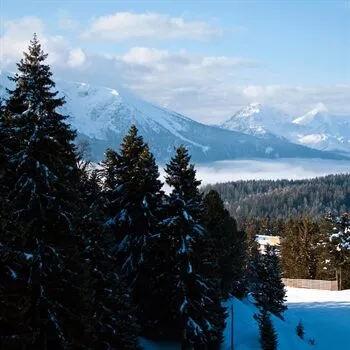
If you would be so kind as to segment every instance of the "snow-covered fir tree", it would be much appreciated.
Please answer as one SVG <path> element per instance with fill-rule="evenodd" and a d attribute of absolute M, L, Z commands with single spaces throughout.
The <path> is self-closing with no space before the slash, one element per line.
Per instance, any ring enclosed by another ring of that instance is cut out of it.
<path fill-rule="evenodd" d="M 0 101 L 0 170 L 0 180 L 3 175 L 2 174 L 4 170 L 8 166 L 5 164 L 6 158 L 6 154 L 5 149 L 6 141 L 5 130 L 6 132 L 5 125 L 5 106 L 4 102 L 1 98 Z"/>
<path fill-rule="evenodd" d="M 170 243 L 169 258 L 173 266 L 170 271 L 172 276 L 172 285 L 169 291 L 169 311 L 174 316 L 173 334 L 181 339 L 182 349 L 203 349 L 207 347 L 218 347 L 222 339 L 222 333 L 224 325 L 225 311 L 220 302 L 219 292 L 211 288 L 207 280 L 196 271 L 196 261 L 202 253 L 195 250 L 198 240 L 204 233 L 204 229 L 201 223 L 203 208 L 202 197 L 198 188 L 201 182 L 197 180 L 194 165 L 190 163 L 190 157 L 185 147 L 181 145 L 176 151 L 175 155 L 166 166 L 166 183 L 172 188 L 168 200 L 167 211 L 167 217 L 163 222 L 163 231 Z"/>
<path fill-rule="evenodd" d="M 139 318 L 147 323 L 147 316 L 152 310 L 148 298 L 150 291 L 151 279 L 153 275 L 154 262 L 148 260 L 154 258 L 150 251 L 150 242 L 160 236 L 158 227 L 163 198 L 162 184 L 159 179 L 159 173 L 154 157 L 138 132 L 136 126 L 131 126 L 121 145 L 119 154 L 110 149 L 106 154 L 106 158 L 102 163 L 106 194 L 109 202 L 109 217 L 106 223 L 114 230 L 118 245 L 116 252 L 121 269 L 123 275 L 132 289 L 133 302 L 137 306 Z"/>
<path fill-rule="evenodd" d="M 256 247 L 253 249 L 252 256 L 249 267 L 250 283 L 250 291 L 255 300 L 256 305 L 266 310 L 283 319 L 283 313 L 287 308 L 285 304 L 286 296 L 286 292 L 285 287 L 282 281 L 282 272 L 278 256 L 274 247 L 268 245 L 266 248 L 265 254 L 261 254 Z"/>
<path fill-rule="evenodd" d="M 8 158 L 7 155 L 6 142 L 8 138 L 6 134 L 7 128 L 5 128 L 5 106 L 4 101 L 0 98 L 0 238 L 3 227 L 5 218 L 6 217 L 5 210 L 7 206 L 5 201 L 6 199 L 6 193 L 8 193 L 8 189 L 7 185 L 4 180 L 9 177 L 5 177 L 5 172 L 7 172 L 9 168 Z"/>
<path fill-rule="evenodd" d="M 84 284 L 89 282 L 89 268 L 79 257 L 78 245 L 82 242 L 75 232 L 76 223 L 80 213 L 79 174 L 74 144 L 75 134 L 66 123 L 67 117 L 57 112 L 57 108 L 64 104 L 64 99 L 57 96 L 58 92 L 53 91 L 55 85 L 51 77 L 50 67 L 44 63 L 47 55 L 43 53 L 38 39 L 35 35 L 26 53 L 18 65 L 18 72 L 12 80 L 15 84 L 14 90 L 8 90 L 9 97 L 5 107 L 8 159 L 11 172 L 5 173 L 4 182 L 9 185 L 5 201 L 11 203 L 0 238 L 1 253 L 0 257 L 2 286 L 0 290 L 0 314 L 2 315 L 0 329 L 0 347 L 17 349 L 58 349 L 70 347 L 83 347 L 89 343 L 93 333 L 89 320 L 85 317 L 84 311 L 90 308 L 85 296 Z"/>
<path fill-rule="evenodd" d="M 91 288 L 94 292 L 90 300 L 93 305 L 93 313 L 91 316 L 91 322 L 93 323 L 96 337 L 93 344 L 91 344 L 91 348 L 102 349 L 137 349 L 137 336 L 139 332 L 139 328 L 136 322 L 135 310 L 131 305 L 131 299 L 130 290 L 121 278 L 117 266 L 115 256 L 112 254 L 111 249 L 115 243 L 115 238 L 104 224 L 106 219 L 107 208 L 105 199 L 100 186 L 99 174 L 97 170 L 89 171 L 86 165 L 82 170 L 82 181 L 81 181 L 84 204 L 86 207 L 85 214 L 79 228 L 84 238 L 83 255 L 91 269 Z"/>
<path fill-rule="evenodd" d="M 320 225 L 321 229 L 321 232 L 319 236 L 318 247 L 319 256 L 318 261 L 318 274 L 321 278 L 328 279 L 333 279 L 336 274 L 340 289 L 347 289 L 350 285 L 350 221 L 349 214 L 345 213 L 341 215 L 337 215 L 329 213 Z"/>

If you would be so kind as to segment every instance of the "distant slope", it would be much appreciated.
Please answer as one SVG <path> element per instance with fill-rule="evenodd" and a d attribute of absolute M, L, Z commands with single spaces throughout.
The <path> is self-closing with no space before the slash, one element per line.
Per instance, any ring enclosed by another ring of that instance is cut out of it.
<path fill-rule="evenodd" d="M 182 115 L 154 105 L 134 96 L 129 92 L 122 89 L 113 89 L 93 86 L 88 84 L 57 80 L 57 90 L 66 97 L 66 105 L 62 108 L 63 112 L 71 117 L 70 122 L 78 132 L 79 139 L 87 140 L 90 144 L 92 160 L 101 160 L 107 147 L 118 149 L 121 141 L 131 124 L 135 124 L 160 163 L 167 161 L 172 156 L 174 147 L 183 144 L 188 148 L 195 162 L 205 162 L 230 159 L 273 158 L 285 157 L 340 159 L 338 155 L 325 152 L 321 152 L 274 137 L 263 139 L 241 133 L 199 123 Z M 6 96 L 5 88 L 10 82 L 1 75 L 0 96 Z"/>
<path fill-rule="evenodd" d="M 214 189 L 219 192 L 231 214 L 235 217 L 240 218 L 244 217 L 252 219 L 267 216 L 274 218 L 284 218 L 290 215 L 304 213 L 308 212 L 314 216 L 320 216 L 330 210 L 346 212 L 350 211 L 350 174 L 344 174 L 342 175 L 332 175 L 306 180 L 259 180 L 230 182 L 206 186 L 203 188 L 204 192 Z"/>

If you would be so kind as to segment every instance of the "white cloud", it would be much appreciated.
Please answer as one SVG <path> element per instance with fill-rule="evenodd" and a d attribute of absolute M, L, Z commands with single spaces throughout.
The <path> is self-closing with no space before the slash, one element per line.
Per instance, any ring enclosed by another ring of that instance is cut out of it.
<path fill-rule="evenodd" d="M 293 115 L 297 116 L 302 113 L 308 111 L 312 108 L 323 106 L 327 106 L 327 108 L 331 113 L 342 114 L 350 114 L 350 107 L 348 102 L 350 98 L 350 85 L 344 84 L 340 85 L 299 86 L 281 85 L 252 85 L 246 86 L 243 90 L 244 96 L 249 100 L 256 100 L 262 103 L 270 104 L 283 109 Z"/>
<path fill-rule="evenodd" d="M 1 56 L 0 61 L 2 69 L 15 70 L 15 64 L 23 56 L 23 52 L 27 50 L 30 41 L 33 37 L 34 32 L 38 35 L 39 40 L 42 47 L 45 52 L 49 53 L 47 63 L 59 69 L 70 67 L 71 68 L 79 66 L 84 63 L 86 58 L 82 48 L 71 48 L 69 43 L 63 36 L 57 35 L 47 35 L 45 31 L 45 26 L 43 21 L 36 17 L 24 17 L 19 19 L 4 22 L 4 33 L 2 37 L 0 37 L 1 47 Z"/>
<path fill-rule="evenodd" d="M 257 64 L 256 61 L 239 58 L 224 56 L 203 56 L 191 53 L 185 50 L 181 50 L 177 52 L 171 52 L 167 50 L 161 50 L 153 48 L 141 47 L 134 47 L 119 57 L 121 60 L 127 63 L 142 65 L 164 72 L 164 70 L 173 71 L 179 68 L 191 71 L 221 68 L 227 69 L 236 67 L 249 66 L 253 66 Z"/>
<path fill-rule="evenodd" d="M 156 63 L 160 61 L 169 57 L 169 52 L 166 50 L 159 50 L 150 48 L 142 47 L 135 47 L 133 48 L 132 48 L 121 56 L 121 59 L 126 62 L 140 64 L 140 65 L 145 64 L 149 64 Z"/>
<path fill-rule="evenodd" d="M 208 38 L 214 37 L 222 34 L 222 29 L 202 21 L 189 21 L 181 17 L 171 17 L 165 14 L 153 13 L 118 12 L 112 15 L 101 16 L 93 20 L 89 28 L 83 34 L 83 38 L 89 38 L 116 41 L 121 41 L 133 38 L 140 39 L 150 38 L 153 39 L 195 39 L 204 40 Z"/>
<path fill-rule="evenodd" d="M 346 114 L 350 115 L 350 84 L 311 87 L 283 85 L 257 85 L 253 83 L 258 73 L 259 63 L 239 57 L 202 55 L 184 50 L 172 51 L 163 49 L 144 47 L 134 47 L 117 55 L 98 54 L 90 52 L 83 47 L 74 47 L 61 36 L 48 36 L 44 24 L 40 19 L 33 17 L 26 17 L 17 20 L 5 22 L 5 32 L 1 40 L 2 46 L 1 65 L 3 69 L 15 70 L 15 64 L 22 56 L 22 51 L 26 50 L 34 30 L 38 34 L 44 50 L 49 53 L 49 61 L 56 76 L 64 79 L 89 82 L 89 83 L 114 88 L 121 86 L 127 87 L 147 100 L 159 104 L 200 121 L 210 123 L 218 123 L 230 117 L 234 112 L 252 102 L 260 102 L 280 108 L 293 116 L 298 117 L 308 111 L 320 102 L 324 103 L 331 113 Z"/>
<path fill-rule="evenodd" d="M 69 53 L 68 61 L 67 62 L 68 66 L 72 67 L 72 68 L 80 66 L 84 64 L 86 60 L 86 56 L 84 52 L 81 48 L 74 48 L 76 49 L 72 49 Z"/>
<path fill-rule="evenodd" d="M 21 20 L 4 21 L 4 34 L 1 38 L 1 57 L 2 65 L 9 63 L 21 56 L 23 51 L 28 47 L 29 41 L 33 37 L 33 33 L 36 32 L 40 36 L 44 29 L 44 25 L 42 21 L 35 17 L 28 17 L 30 16 L 22 18 Z"/>
<path fill-rule="evenodd" d="M 57 22 L 58 28 L 62 29 L 63 30 L 69 30 L 76 29 L 80 26 L 79 22 L 71 18 L 71 16 L 67 11 L 60 9 L 57 12 Z"/>

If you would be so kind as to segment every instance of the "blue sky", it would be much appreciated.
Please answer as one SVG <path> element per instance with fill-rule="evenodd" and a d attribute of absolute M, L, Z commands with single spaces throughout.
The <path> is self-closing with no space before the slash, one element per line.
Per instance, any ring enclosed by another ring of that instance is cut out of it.
<path fill-rule="evenodd" d="M 43 39 L 43 45 L 57 60 L 52 62 L 57 74 L 63 77 L 72 77 L 101 85 L 125 85 L 145 98 L 187 114 L 199 120 L 210 122 L 223 119 L 245 104 L 256 101 L 274 105 L 294 114 L 306 112 L 313 104 L 322 103 L 331 111 L 337 113 L 350 113 L 349 101 L 350 83 L 350 2 L 344 1 L 190 1 L 62 1 L 2 0 L 2 32 L 3 46 L 2 63 L 4 69 L 10 68 L 17 57 L 20 45 L 24 43 L 31 31 L 36 30 Z M 71 63 L 64 67 L 64 60 Z"/>

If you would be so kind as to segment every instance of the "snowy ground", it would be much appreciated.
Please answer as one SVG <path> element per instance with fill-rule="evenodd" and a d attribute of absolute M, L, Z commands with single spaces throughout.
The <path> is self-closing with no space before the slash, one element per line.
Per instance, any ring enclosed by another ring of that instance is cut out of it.
<path fill-rule="evenodd" d="M 287 319 L 298 321 L 298 318 L 303 320 L 307 337 L 315 338 L 316 343 L 315 350 L 327 350 L 350 349 L 350 290 L 340 291 L 326 291 L 292 288 L 288 288 L 288 305 L 289 309 L 286 314 Z"/>
<path fill-rule="evenodd" d="M 273 316 L 273 322 L 278 334 L 278 350 L 327 350 L 350 349 L 350 290 L 342 291 L 327 291 L 292 288 L 288 288 L 288 310 L 285 314 L 285 322 Z M 257 310 L 253 304 L 247 300 L 242 302 L 236 299 L 232 299 L 227 304 L 229 314 L 231 311 L 231 306 L 233 303 L 234 315 L 234 350 L 260 350 L 258 329 L 257 324 L 253 317 Z M 142 344 L 146 350 L 180 350 L 179 346 L 175 344 L 160 344 L 144 340 Z M 225 338 L 222 350 L 231 350 L 231 333 L 232 327 L 230 315 L 227 321 L 225 333 Z M 296 326 L 301 319 L 305 328 L 305 341 L 300 340 L 296 335 Z M 315 346 L 308 344 L 308 339 L 315 339 Z"/>

